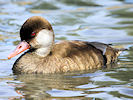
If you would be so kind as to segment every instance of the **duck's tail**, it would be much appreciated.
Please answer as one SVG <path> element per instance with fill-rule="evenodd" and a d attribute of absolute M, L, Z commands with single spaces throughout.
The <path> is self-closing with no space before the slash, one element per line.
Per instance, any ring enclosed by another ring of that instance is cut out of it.
<path fill-rule="evenodd" d="M 107 60 L 106 64 L 112 63 L 116 62 L 119 55 L 124 51 L 129 50 L 124 48 L 118 49 L 110 47 L 108 47 L 105 54 Z"/>
<path fill-rule="evenodd" d="M 129 49 L 123 48 L 119 48 L 121 49 L 116 49 L 117 53 L 116 51 L 117 55 L 118 57 L 123 51 L 127 51 Z"/>

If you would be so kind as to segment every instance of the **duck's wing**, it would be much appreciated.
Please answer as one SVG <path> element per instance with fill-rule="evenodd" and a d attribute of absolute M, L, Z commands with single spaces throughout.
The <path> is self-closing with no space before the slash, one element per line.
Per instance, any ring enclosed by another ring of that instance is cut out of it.
<path fill-rule="evenodd" d="M 107 50 L 107 48 L 111 48 L 116 51 L 118 51 L 119 55 L 122 51 L 128 50 L 126 48 L 122 48 L 118 49 L 119 48 L 114 48 L 110 47 L 113 45 L 111 44 L 107 44 L 99 42 L 90 42 L 88 43 L 92 45 L 103 52 L 103 54 L 104 56 Z"/>
<path fill-rule="evenodd" d="M 58 63 L 62 63 L 61 66 L 67 66 L 66 68 L 73 70 L 75 69 L 76 70 L 83 70 L 87 69 L 98 68 L 104 66 L 105 64 L 104 58 L 102 54 L 102 51 L 94 47 L 93 45 L 89 44 L 89 42 L 79 41 L 61 41 L 63 42 L 59 42 L 55 44 L 54 43 L 53 49 L 51 53 L 51 57 L 57 58 L 56 59 L 60 62 Z"/>
<path fill-rule="evenodd" d="M 58 50 L 56 50 L 56 54 L 63 55 L 65 57 L 71 55 L 71 56 L 74 55 L 80 55 L 80 54 L 82 55 L 87 54 L 91 55 L 90 51 L 94 52 L 93 53 L 95 52 L 96 55 L 102 55 L 104 58 L 107 64 L 111 63 L 112 62 L 116 62 L 117 60 L 117 58 L 122 51 L 126 49 L 120 49 L 112 48 L 109 44 L 105 44 L 100 42 L 91 42 L 79 41 L 75 40 L 77 41 L 65 41 L 57 43 L 55 47 L 57 47 Z"/>
<path fill-rule="evenodd" d="M 94 46 L 88 42 L 75 40 L 76 41 L 64 41 L 58 42 L 52 47 L 54 47 L 52 53 L 53 51 L 53 54 L 62 56 L 66 57 L 70 55 L 80 55 L 81 53 L 81 55 L 88 52 L 93 51 L 91 52 L 95 51 L 102 52 Z"/>
<path fill-rule="evenodd" d="M 88 43 L 94 46 L 94 47 L 102 51 L 103 53 L 104 56 L 106 52 L 106 51 L 109 46 L 110 45 L 99 42 L 90 42 Z"/>
<path fill-rule="evenodd" d="M 109 45 L 111 44 L 106 44 L 99 42 L 88 42 L 95 47 L 103 52 L 103 57 L 104 55 L 107 61 L 107 65 L 108 64 L 112 62 L 116 62 L 118 57 L 122 51 L 128 50 L 124 48 L 119 49 L 115 48 L 113 48 Z"/>

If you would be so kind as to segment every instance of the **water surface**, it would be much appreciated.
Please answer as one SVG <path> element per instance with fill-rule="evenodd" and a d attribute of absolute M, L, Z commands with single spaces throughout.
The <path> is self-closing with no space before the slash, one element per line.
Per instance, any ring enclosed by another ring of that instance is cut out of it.
<path fill-rule="evenodd" d="M 0 56 L 1 54 L 0 61 L 0 100 L 22 100 L 48 100 L 109 100 L 133 100 L 133 4 L 132 0 L 69 0 L 20 0 L 22 1 L 14 0 L 1 0 L 0 3 Z M 78 40 L 95 41 L 107 43 L 112 43 L 114 47 L 119 48 L 127 48 L 128 50 L 124 52 L 120 55 L 118 63 L 107 66 L 107 68 L 104 68 L 85 71 L 58 74 L 36 75 L 13 75 L 11 68 L 14 62 L 20 55 L 15 57 L 11 60 L 7 60 L 7 56 L 15 47 L 20 41 L 19 34 L 19 29 L 26 19 L 32 16 L 37 16 L 41 16 L 49 20 L 52 25 L 55 32 L 56 41 L 65 40 Z"/>

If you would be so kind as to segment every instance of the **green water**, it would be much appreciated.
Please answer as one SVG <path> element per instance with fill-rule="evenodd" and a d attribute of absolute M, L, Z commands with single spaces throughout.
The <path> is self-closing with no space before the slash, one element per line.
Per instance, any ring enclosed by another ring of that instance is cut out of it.
<path fill-rule="evenodd" d="M 0 63 L 0 100 L 56 100 L 133 100 L 133 1 L 131 0 L 68 0 L 13 0 L 0 0 Z M 14 62 L 20 55 L 15 57 L 11 60 L 7 60 L 7 55 L 13 50 L 20 40 L 19 35 L 19 29 L 26 19 L 32 16 L 42 16 L 48 20 L 52 25 L 55 33 L 56 41 L 65 40 L 78 40 L 95 41 L 107 43 L 112 43 L 114 47 L 121 48 L 127 48 L 128 50 L 124 52 L 119 56 L 119 60 L 117 64 L 110 65 L 105 68 L 97 69 L 89 71 L 75 72 L 58 74 L 36 75 L 13 75 L 12 70 L 12 66 Z"/>

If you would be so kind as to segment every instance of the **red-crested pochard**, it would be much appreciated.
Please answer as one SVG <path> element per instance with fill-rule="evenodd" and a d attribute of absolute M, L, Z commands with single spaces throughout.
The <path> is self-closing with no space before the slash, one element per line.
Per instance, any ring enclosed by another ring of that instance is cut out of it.
<path fill-rule="evenodd" d="M 77 70 L 87 70 L 104 66 L 107 64 L 114 63 L 119 55 L 121 51 L 122 50 L 115 49 L 106 44 L 97 42 L 93 42 L 79 41 L 76 40 L 72 41 L 63 41 L 55 43 L 54 40 L 54 33 L 51 24 L 45 19 L 39 16 L 34 16 L 30 18 L 26 20 L 26 21 L 22 26 L 20 30 L 21 43 L 18 45 L 14 52 L 9 55 L 8 58 L 9 59 L 15 56 L 28 49 L 30 49 L 29 50 L 19 57 L 14 64 L 12 69 L 14 73 L 50 73 L 65 72 Z"/>

